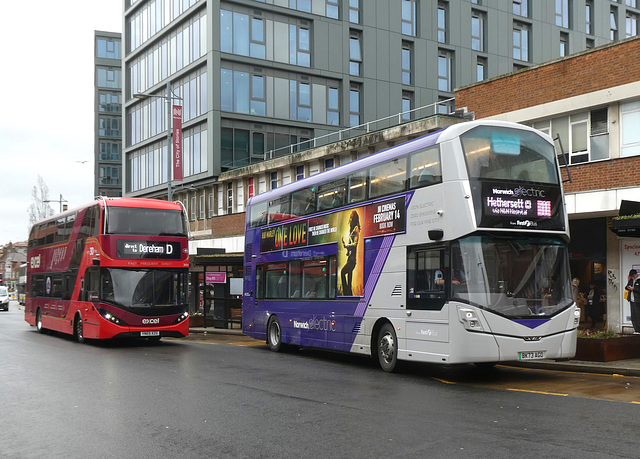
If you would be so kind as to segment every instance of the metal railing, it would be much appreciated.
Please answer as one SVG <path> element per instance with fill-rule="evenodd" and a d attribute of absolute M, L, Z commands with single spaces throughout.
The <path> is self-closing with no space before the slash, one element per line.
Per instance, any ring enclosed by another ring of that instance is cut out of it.
<path fill-rule="evenodd" d="M 325 145 L 336 142 L 345 140 L 356 137 L 360 135 L 414 121 L 419 118 L 437 114 L 437 107 L 455 100 L 455 97 L 444 100 L 389 116 L 376 120 L 370 121 L 354 126 L 297 143 L 284 147 L 267 151 L 264 155 L 264 160 L 272 159 Z M 419 116 L 415 116 L 419 113 L 429 109 L 433 113 L 423 113 Z"/>

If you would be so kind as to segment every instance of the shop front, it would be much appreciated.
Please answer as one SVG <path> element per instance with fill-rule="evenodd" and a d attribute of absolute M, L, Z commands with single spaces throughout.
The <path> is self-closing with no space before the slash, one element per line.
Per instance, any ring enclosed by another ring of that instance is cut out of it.
<path fill-rule="evenodd" d="M 223 249 L 216 249 L 198 248 L 196 256 L 191 256 L 190 271 L 191 296 L 190 305 L 190 327 L 209 327 L 226 329 L 233 328 L 242 328 L 243 253 L 225 253 Z"/>
<path fill-rule="evenodd" d="M 607 328 L 607 227 L 606 218 L 587 218 L 570 220 L 570 231 L 571 239 L 569 245 L 569 251 L 572 280 L 572 285 L 575 291 L 574 297 L 577 301 L 581 311 L 581 328 Z"/>

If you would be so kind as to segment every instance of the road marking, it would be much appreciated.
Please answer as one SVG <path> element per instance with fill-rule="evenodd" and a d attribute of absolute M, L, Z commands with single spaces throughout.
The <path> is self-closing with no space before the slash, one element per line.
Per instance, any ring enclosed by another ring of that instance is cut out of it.
<path fill-rule="evenodd" d="M 570 394 L 562 393 L 556 393 L 544 391 L 527 390 L 523 389 L 507 388 L 506 390 L 512 391 L 523 392 L 539 394 L 548 395 L 563 396 L 567 396 Z"/>
<path fill-rule="evenodd" d="M 458 383 L 450 381 L 449 381 L 442 379 L 433 377 L 432 379 L 433 379 L 442 383 L 454 385 Z"/>

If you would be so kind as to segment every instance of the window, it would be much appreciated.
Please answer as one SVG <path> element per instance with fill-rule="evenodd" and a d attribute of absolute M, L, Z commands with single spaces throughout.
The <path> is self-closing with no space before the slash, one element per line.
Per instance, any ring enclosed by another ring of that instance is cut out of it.
<path fill-rule="evenodd" d="M 485 51 L 485 24 L 486 22 L 484 13 L 473 10 L 471 20 L 471 45 L 473 50 L 480 51 Z"/>
<path fill-rule="evenodd" d="M 416 36 L 416 0 L 402 0 L 401 8 L 402 8 L 401 15 L 402 13 L 402 34 L 412 36 Z"/>
<path fill-rule="evenodd" d="M 295 65 L 310 67 L 310 33 L 308 28 L 301 27 L 291 24 L 289 26 L 289 63 Z"/>
<path fill-rule="evenodd" d="M 327 87 L 327 124 L 332 125 L 338 126 L 340 123 L 339 98 L 338 88 Z"/>
<path fill-rule="evenodd" d="M 276 171 L 274 171 L 270 173 L 270 184 L 271 190 L 276 189 L 278 186 L 278 172 Z"/>
<path fill-rule="evenodd" d="M 349 126 L 352 127 L 360 125 L 360 91 L 358 86 L 352 86 L 350 90 L 349 105 Z"/>
<path fill-rule="evenodd" d="M 569 28 L 571 24 L 570 19 L 570 0 L 555 0 L 555 24 L 560 27 L 565 28 Z"/>
<path fill-rule="evenodd" d="M 265 116 L 266 114 L 265 80 L 264 76 L 256 75 L 251 75 L 251 89 L 250 112 L 253 115 Z"/>
<path fill-rule="evenodd" d="M 116 59 L 120 59 L 120 51 L 119 53 L 120 40 L 101 38 L 97 39 L 97 57 L 101 58 Z"/>
<path fill-rule="evenodd" d="M 349 4 L 349 22 L 357 24 L 359 24 L 359 6 L 360 0 L 348 0 Z"/>
<path fill-rule="evenodd" d="M 304 170 L 304 166 L 302 165 L 298 166 L 296 166 L 296 181 L 301 180 L 304 178 L 305 178 Z"/>
<path fill-rule="evenodd" d="M 610 11 L 610 40 L 617 40 L 618 38 L 617 16 L 617 8 L 613 7 L 612 7 Z"/>
<path fill-rule="evenodd" d="M 324 160 L 324 170 L 329 170 L 334 168 L 335 166 L 335 162 L 334 158 L 328 158 Z"/>
<path fill-rule="evenodd" d="M 487 62 L 485 58 L 478 58 L 476 64 L 476 81 L 482 81 L 486 79 L 487 77 Z"/>
<path fill-rule="evenodd" d="M 529 29 L 527 25 L 522 23 L 514 23 L 513 34 L 513 58 L 517 60 L 525 61 L 529 61 Z"/>
<path fill-rule="evenodd" d="M 261 18 L 251 18 L 251 26 L 250 45 L 249 49 L 251 57 L 265 59 L 265 45 L 264 22 Z"/>
<path fill-rule="evenodd" d="M 528 0 L 514 0 L 513 3 L 513 14 L 516 15 L 523 17 L 528 17 Z"/>
<path fill-rule="evenodd" d="M 635 8 L 637 7 L 637 0 L 625 0 L 625 5 L 628 6 Z"/>
<path fill-rule="evenodd" d="M 587 0 L 585 6 L 585 32 L 590 35 L 593 35 L 593 13 L 594 9 L 592 0 Z"/>
<path fill-rule="evenodd" d="M 448 51 L 440 50 L 438 60 L 438 90 L 446 92 L 451 92 L 453 87 L 452 80 L 452 53 Z"/>
<path fill-rule="evenodd" d="M 215 200 L 215 194 L 214 192 L 210 192 L 208 196 L 208 216 L 212 218 L 215 214 L 216 203 Z"/>
<path fill-rule="evenodd" d="M 233 212 L 233 183 L 234 182 L 230 181 L 226 183 L 227 199 L 226 213 L 228 214 L 232 214 Z"/>
<path fill-rule="evenodd" d="M 441 309 L 444 304 L 445 298 L 445 293 L 449 286 L 446 273 L 448 272 L 449 265 L 445 258 L 445 250 L 442 248 L 436 248 L 430 249 L 418 247 L 407 247 L 407 309 L 428 309 L 437 310 Z"/>
<path fill-rule="evenodd" d="M 402 92 L 402 108 L 401 106 L 402 114 L 401 116 L 403 121 L 411 120 L 413 116 L 413 112 L 411 111 L 413 107 L 413 94 L 409 92 Z"/>
<path fill-rule="evenodd" d="M 196 220 L 196 211 L 197 213 L 196 204 L 196 198 L 195 193 L 190 199 L 190 216 L 191 220 Z"/>
<path fill-rule="evenodd" d="M 311 122 L 312 120 L 311 84 L 292 80 L 290 82 L 290 118 L 295 120 Z"/>
<path fill-rule="evenodd" d="M 626 14 L 625 24 L 626 38 L 638 35 L 637 34 L 638 22 L 638 15 L 634 13 L 628 12 Z"/>
<path fill-rule="evenodd" d="M 248 199 L 253 197 L 255 194 L 254 182 L 254 178 L 252 177 L 251 177 L 247 179 L 247 197 Z"/>
<path fill-rule="evenodd" d="M 608 117 L 608 108 L 604 108 L 590 111 L 590 160 L 592 161 L 609 158 L 609 140 Z"/>
<path fill-rule="evenodd" d="M 348 177 L 348 203 L 354 203 L 359 202 L 365 200 L 366 196 L 367 186 L 367 178 L 368 176 L 366 171 L 362 171 L 353 174 Z"/>
<path fill-rule="evenodd" d="M 311 11 L 311 0 L 289 0 L 289 7 L 297 10 L 310 13 Z"/>
<path fill-rule="evenodd" d="M 339 180 L 324 184 L 318 187 L 317 200 L 317 210 L 319 211 L 336 208 L 343 206 L 346 198 L 346 182 L 344 178 Z"/>
<path fill-rule="evenodd" d="M 402 46 L 401 57 L 401 78 L 402 84 L 407 85 L 411 85 L 412 81 L 412 47 L 411 43 L 403 42 Z"/>
<path fill-rule="evenodd" d="M 316 194 L 314 190 L 315 189 L 307 188 L 292 193 L 291 206 L 292 214 L 296 216 L 301 216 L 310 214 L 316 212 Z"/>
<path fill-rule="evenodd" d="M 358 33 L 352 32 L 350 36 L 350 58 L 349 71 L 350 75 L 360 76 L 361 72 L 361 66 L 362 60 L 361 53 L 360 36 Z"/>
<path fill-rule="evenodd" d="M 562 147 L 556 142 L 556 149 L 559 155 L 565 154 L 559 159 L 560 165 L 571 164 L 577 164 L 609 158 L 608 108 L 603 108 L 595 110 L 552 119 L 549 127 L 543 130 L 559 135 Z M 538 129 L 538 123 L 534 126 Z"/>
<path fill-rule="evenodd" d="M 326 0 L 326 16 L 330 18 L 337 19 L 339 18 L 339 0 Z"/>
<path fill-rule="evenodd" d="M 199 197 L 199 217 L 202 221 L 205 217 L 205 196 L 204 191 Z"/>
<path fill-rule="evenodd" d="M 370 171 L 369 194 L 369 198 L 373 198 L 405 190 L 406 176 L 406 158 L 397 158 L 387 163 L 372 167 Z"/>
<path fill-rule="evenodd" d="M 287 262 L 267 263 L 258 266 L 256 277 L 256 298 L 277 299 L 303 298 L 311 300 L 318 299 L 334 299 L 336 295 L 336 257 L 332 256 L 300 259 Z"/>
<path fill-rule="evenodd" d="M 432 147 L 420 152 L 414 153 L 410 158 L 410 187 L 413 188 L 426 186 L 442 182 L 442 177 L 439 150 L 439 147 Z"/>
<path fill-rule="evenodd" d="M 620 106 L 620 114 L 621 146 L 621 157 L 626 157 L 640 155 L 640 131 L 637 126 L 640 126 L 640 101 L 621 103 Z"/>
<path fill-rule="evenodd" d="M 569 34 L 561 31 L 560 36 L 560 48 L 559 52 L 561 57 L 568 56 L 566 55 L 570 54 L 569 47 Z"/>
<path fill-rule="evenodd" d="M 447 4 L 439 3 L 437 13 L 437 41 L 440 43 L 446 43 L 447 35 Z"/>
<path fill-rule="evenodd" d="M 220 28 L 221 50 L 223 52 L 263 59 L 265 58 L 265 33 L 264 20 L 260 18 L 254 18 L 242 13 L 225 10 L 220 10 Z"/>

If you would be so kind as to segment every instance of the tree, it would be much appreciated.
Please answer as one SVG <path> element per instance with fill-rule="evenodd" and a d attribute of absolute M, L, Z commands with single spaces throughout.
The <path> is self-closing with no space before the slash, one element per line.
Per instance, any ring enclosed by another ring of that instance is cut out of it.
<path fill-rule="evenodd" d="M 36 222 L 54 214 L 54 210 L 49 204 L 49 194 L 48 187 L 41 176 L 39 174 L 37 184 L 32 189 L 32 202 L 27 210 L 29 218 L 29 225 L 28 232 L 31 226 Z"/>

